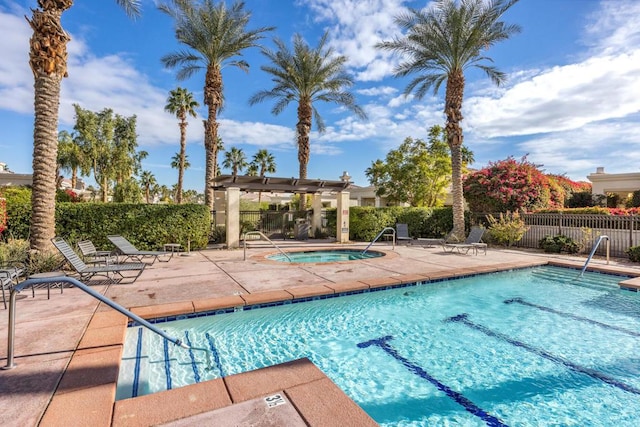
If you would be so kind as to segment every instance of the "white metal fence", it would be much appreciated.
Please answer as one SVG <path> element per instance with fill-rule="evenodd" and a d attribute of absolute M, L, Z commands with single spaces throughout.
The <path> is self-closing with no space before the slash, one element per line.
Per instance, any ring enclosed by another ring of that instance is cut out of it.
<path fill-rule="evenodd" d="M 610 239 L 611 256 L 620 257 L 626 257 L 626 251 L 629 247 L 640 245 L 640 216 L 579 215 L 575 214 L 524 214 L 520 216 L 530 228 L 517 246 L 529 248 L 538 248 L 538 241 L 548 235 L 554 236 L 560 234 L 570 237 L 577 242 L 582 242 L 588 251 L 600 235 L 607 235 Z M 603 245 L 598 250 L 598 254 L 603 255 L 605 250 Z"/>

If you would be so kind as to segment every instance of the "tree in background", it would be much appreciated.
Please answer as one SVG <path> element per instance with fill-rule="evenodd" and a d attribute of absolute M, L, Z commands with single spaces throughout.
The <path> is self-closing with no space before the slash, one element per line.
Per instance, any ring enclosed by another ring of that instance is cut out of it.
<path fill-rule="evenodd" d="M 197 114 L 195 110 L 199 106 L 198 102 L 193 99 L 193 94 L 184 88 L 179 87 L 170 92 L 165 109 L 165 111 L 176 115 L 179 120 L 180 136 L 180 147 L 178 168 L 178 186 L 176 203 L 181 204 L 182 202 L 183 182 L 186 158 L 186 129 L 188 124 L 187 119 L 187 114 L 195 118 Z"/>
<path fill-rule="evenodd" d="M 525 156 L 519 162 L 512 157 L 496 162 L 491 162 L 487 167 L 468 175 L 464 182 L 464 189 L 467 202 L 471 211 L 478 213 L 488 213 L 528 211 L 548 207 L 551 199 L 550 182 L 548 177 L 539 170 L 538 166 L 528 161 Z"/>
<path fill-rule="evenodd" d="M 145 198 L 146 203 L 149 204 L 151 199 L 154 194 L 158 184 L 156 179 L 152 172 L 144 170 L 140 175 L 140 184 L 144 192 Z"/>
<path fill-rule="evenodd" d="M 55 213 L 57 144 L 60 91 L 62 78 L 67 77 L 67 51 L 66 46 L 70 38 L 62 26 L 61 19 L 62 13 L 73 5 L 73 0 L 38 0 L 38 9 L 32 9 L 32 18 L 27 20 L 33 31 L 30 41 L 29 63 L 34 76 L 34 133 L 32 203 L 30 238 L 30 248 L 39 251 L 48 251 L 51 247 L 51 240 L 55 235 Z M 116 0 L 131 17 L 139 14 L 139 0 Z"/>
<path fill-rule="evenodd" d="M 113 192 L 113 202 L 120 203 L 125 203 L 136 204 L 141 203 L 142 199 L 142 190 L 137 180 L 133 177 L 130 177 L 114 185 Z"/>
<path fill-rule="evenodd" d="M 168 3 L 159 4 L 159 9 L 174 19 L 176 39 L 191 49 L 165 55 L 162 59 L 163 64 L 170 68 L 181 67 L 176 76 L 178 80 L 184 80 L 203 68 L 206 70 L 204 89 L 204 103 L 208 108 L 208 116 L 205 122 L 205 145 L 206 155 L 205 178 L 205 204 L 213 210 L 213 180 L 216 175 L 216 167 L 218 132 L 218 124 L 217 115 L 224 104 L 222 69 L 226 65 L 238 67 L 246 72 L 250 66 L 246 61 L 233 59 L 242 55 L 242 51 L 248 48 L 258 46 L 258 41 L 262 39 L 265 32 L 271 31 L 274 27 L 264 27 L 253 30 L 246 30 L 251 14 L 244 10 L 244 2 L 236 2 L 229 9 L 224 1 L 216 3 L 211 0 L 203 0 L 197 3 L 190 0 L 173 0 Z"/>
<path fill-rule="evenodd" d="M 188 160 L 188 155 L 182 156 L 182 153 L 176 153 L 171 160 L 171 167 L 175 169 L 183 168 L 181 169 L 184 171 L 192 166 Z M 176 185 L 175 190 L 175 199 L 176 203 L 181 203 L 184 195 L 183 185 L 181 183 L 180 178 Z M 180 202 L 177 201 L 180 200 Z"/>
<path fill-rule="evenodd" d="M 268 173 L 276 173 L 276 168 L 275 157 L 265 149 L 260 149 L 253 157 L 252 161 L 249 165 L 247 174 L 250 175 L 255 171 L 255 175 L 263 177 Z M 262 202 L 261 201 L 261 197 L 262 191 L 259 191 L 259 196 L 258 203 Z"/>
<path fill-rule="evenodd" d="M 446 191 L 451 181 L 451 157 L 442 127 L 436 125 L 430 128 L 428 143 L 420 139 L 413 140 L 410 136 L 396 149 L 389 151 L 384 161 L 377 159 L 365 172 L 371 184 L 376 187 L 376 195 L 385 197 L 393 204 L 408 203 L 412 206 L 425 206 L 429 207 L 442 206 L 446 195 Z M 473 161 L 473 154 L 463 146 L 463 164 Z"/>
<path fill-rule="evenodd" d="M 480 0 L 436 0 L 430 8 L 418 10 L 411 9 L 406 13 L 396 16 L 395 21 L 399 26 L 407 31 L 407 36 L 377 43 L 376 47 L 406 56 L 407 60 L 398 65 L 395 71 L 395 77 L 405 77 L 411 74 L 419 74 L 408 85 L 404 92 L 406 96 L 414 92 L 417 99 L 422 99 L 430 88 L 436 95 L 442 84 L 446 82 L 445 107 L 447 141 L 451 151 L 452 163 L 453 232 L 459 239 L 465 235 L 462 152 L 463 140 L 463 132 L 460 123 L 463 119 L 462 112 L 463 95 L 465 86 L 465 70 L 471 67 L 476 67 L 483 71 L 497 86 L 505 80 L 505 75 L 494 67 L 482 63 L 491 60 L 485 53 L 490 47 L 520 31 L 520 26 L 508 25 L 500 19 L 505 12 L 519 0 L 496 0 L 492 1 Z"/>
<path fill-rule="evenodd" d="M 82 108 L 74 104 L 76 114 L 75 135 L 74 139 L 83 153 L 84 159 L 81 168 L 83 175 L 88 175 L 92 172 L 101 192 L 101 200 L 106 203 L 112 183 L 121 184 L 128 180 L 140 170 L 140 163 L 142 158 L 146 157 L 147 153 L 143 151 L 136 152 L 137 145 L 135 128 L 136 124 L 135 116 L 130 117 L 114 116 L 113 111 L 108 108 L 96 113 Z"/>
<path fill-rule="evenodd" d="M 57 174 L 60 178 L 60 171 L 68 171 L 71 175 L 71 187 L 75 189 L 77 185 L 77 177 L 78 173 L 85 162 L 85 157 L 79 145 L 75 143 L 70 133 L 64 130 L 59 132 L 58 141 L 57 168 Z M 57 182 L 56 188 L 60 188 L 60 182 Z"/>
<path fill-rule="evenodd" d="M 332 48 L 326 46 L 328 34 L 326 31 L 321 38 L 317 47 L 311 48 L 298 33 L 293 36 L 293 51 L 280 39 L 273 40 L 278 50 L 262 49 L 263 54 L 271 61 L 271 65 L 261 66 L 262 70 L 270 74 L 275 85 L 272 89 L 260 91 L 250 98 L 250 105 L 269 99 L 276 100 L 271 112 L 275 115 L 279 114 L 293 101 L 297 101 L 297 116 L 296 133 L 298 149 L 299 171 L 299 179 L 307 179 L 307 168 L 310 157 L 310 140 L 309 136 L 312 126 L 312 117 L 315 118 L 317 129 L 322 134 L 326 128 L 324 122 L 314 104 L 320 101 L 334 103 L 349 109 L 362 119 L 366 118 L 365 112 L 356 104 L 354 96 L 346 90 L 353 85 L 353 79 L 347 72 L 345 65 L 348 57 L 336 54 Z"/>
<path fill-rule="evenodd" d="M 223 167 L 228 168 L 232 170 L 232 175 L 237 176 L 238 172 L 243 170 L 248 164 L 243 150 L 232 146 L 231 150 L 225 152 L 225 158 L 223 162 Z"/>

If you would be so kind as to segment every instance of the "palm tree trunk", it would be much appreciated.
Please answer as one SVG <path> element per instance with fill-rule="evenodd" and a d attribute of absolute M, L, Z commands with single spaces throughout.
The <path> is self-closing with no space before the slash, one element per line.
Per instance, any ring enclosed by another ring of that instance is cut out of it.
<path fill-rule="evenodd" d="M 301 100 L 298 107 L 298 122 L 296 126 L 298 149 L 299 171 L 299 179 L 307 179 L 307 167 L 310 156 L 310 147 L 309 136 L 312 124 L 312 110 L 311 103 Z M 306 208 L 306 195 L 301 192 L 300 197 L 299 211 L 304 211 Z"/>
<path fill-rule="evenodd" d="M 51 240 L 55 235 L 55 210 L 58 121 L 61 80 L 67 75 L 67 54 L 66 45 L 70 38 L 63 29 L 61 23 L 61 14 L 73 4 L 73 0 L 39 0 L 38 5 L 43 10 L 33 9 L 32 20 L 26 19 L 34 32 L 30 40 L 29 63 L 34 75 L 34 138 L 32 204 L 30 238 L 30 247 L 36 251 L 47 252 L 52 248 Z"/>
<path fill-rule="evenodd" d="M 181 205 L 182 201 L 183 182 L 184 174 L 185 157 L 186 147 L 186 132 L 187 122 L 185 118 L 181 117 L 180 127 L 181 139 L 180 143 L 181 147 L 180 150 L 178 183 L 177 188 L 176 203 Z"/>
<path fill-rule="evenodd" d="M 462 155 L 463 133 L 459 123 L 464 119 L 461 112 L 465 80 L 462 71 L 457 71 L 449 75 L 447 82 L 445 101 L 445 114 L 447 119 L 446 128 L 447 141 L 451 151 L 452 169 L 453 224 L 453 234 L 459 239 L 463 240 L 465 235 L 464 204 L 464 198 L 462 180 Z"/>
<path fill-rule="evenodd" d="M 51 248 L 51 239 L 55 237 L 55 212 L 57 148 L 57 138 L 58 118 L 61 78 L 56 75 L 36 75 L 34 87 L 35 97 L 34 108 L 35 112 L 34 125 L 33 175 L 32 198 L 32 208 L 30 232 L 30 248 L 41 252 L 48 252 Z"/>
<path fill-rule="evenodd" d="M 208 117 L 205 126 L 205 145 L 206 155 L 205 178 L 205 204 L 212 211 L 214 207 L 214 198 L 213 181 L 216 175 L 216 167 L 218 132 L 217 113 L 222 101 L 222 76 L 219 68 L 215 66 L 208 66 L 205 79 L 204 96 L 204 101 L 208 108 Z"/>

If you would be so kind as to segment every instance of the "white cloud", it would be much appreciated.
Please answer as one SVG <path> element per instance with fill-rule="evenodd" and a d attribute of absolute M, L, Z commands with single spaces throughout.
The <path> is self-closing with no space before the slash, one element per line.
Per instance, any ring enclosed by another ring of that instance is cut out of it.
<path fill-rule="evenodd" d="M 607 55 L 615 54 L 621 52 L 627 51 L 629 46 L 640 46 L 640 3 L 636 0 L 608 0 L 600 2 L 600 9 L 593 13 L 586 22 L 585 29 L 585 43 L 593 47 L 594 51 Z"/>
<path fill-rule="evenodd" d="M 374 47 L 377 42 L 389 39 L 398 34 L 399 30 L 394 22 L 394 17 L 405 10 L 402 0 L 301 0 L 301 4 L 306 4 L 316 15 L 316 22 L 329 22 L 331 43 L 339 53 L 348 57 L 350 66 L 357 69 L 356 79 L 363 81 L 373 81 L 380 80 L 391 73 L 396 62 L 389 52 L 384 52 Z"/>
<path fill-rule="evenodd" d="M 0 26 L 3 30 L 0 45 L 0 90 L 0 109 L 5 109 L 23 113 L 33 113 L 33 75 L 28 64 L 29 58 L 29 39 L 31 35 L 31 30 L 23 15 L 26 11 L 19 10 L 12 14 L 0 10 Z"/>
<path fill-rule="evenodd" d="M 374 87 L 363 89 L 356 90 L 355 92 L 362 95 L 367 96 L 389 96 L 394 94 L 398 92 L 398 89 L 390 86 L 381 86 L 377 87 Z"/>

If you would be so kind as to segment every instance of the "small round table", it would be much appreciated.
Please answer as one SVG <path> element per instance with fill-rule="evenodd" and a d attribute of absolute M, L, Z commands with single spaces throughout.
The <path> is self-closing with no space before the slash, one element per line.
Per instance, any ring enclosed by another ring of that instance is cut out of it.
<path fill-rule="evenodd" d="M 38 273 L 27 276 L 27 279 L 40 279 L 57 277 L 66 276 L 66 273 L 62 271 L 53 271 L 51 272 Z M 61 294 L 63 293 L 63 282 L 46 282 L 47 288 L 47 299 L 50 299 L 50 287 L 60 286 Z M 35 286 L 39 285 L 32 285 L 32 296 L 35 297 Z"/>

